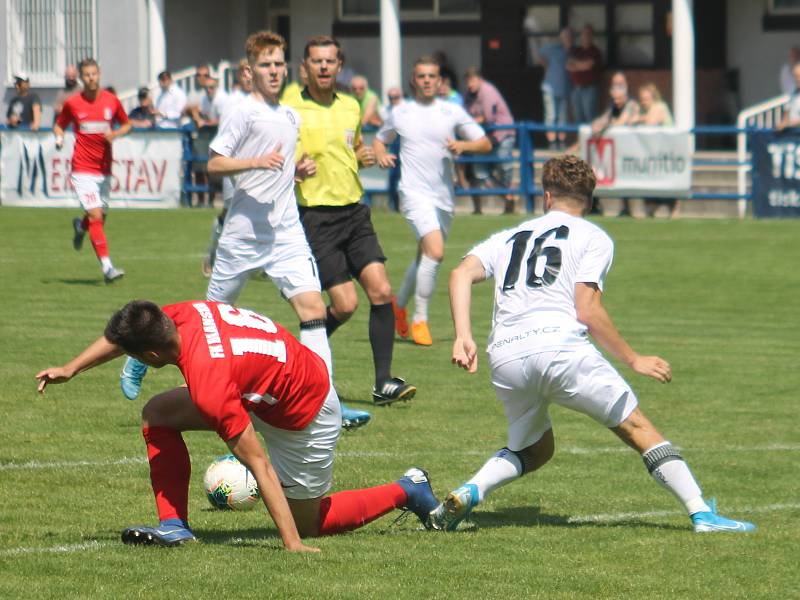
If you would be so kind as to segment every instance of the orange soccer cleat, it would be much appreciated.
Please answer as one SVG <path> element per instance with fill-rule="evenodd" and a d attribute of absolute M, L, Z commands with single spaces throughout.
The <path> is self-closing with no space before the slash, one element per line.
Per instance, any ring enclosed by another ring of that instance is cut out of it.
<path fill-rule="evenodd" d="M 428 346 L 432 345 L 432 340 L 428 325 L 426 321 L 419 321 L 417 322 L 413 322 L 411 326 L 411 333 L 414 343 L 418 345 Z"/>

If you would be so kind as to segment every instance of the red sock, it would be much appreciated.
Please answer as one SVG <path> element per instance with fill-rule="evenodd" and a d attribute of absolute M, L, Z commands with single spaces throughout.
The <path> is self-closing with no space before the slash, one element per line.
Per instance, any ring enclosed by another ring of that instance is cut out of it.
<path fill-rule="evenodd" d="M 104 232 L 103 223 L 103 219 L 89 219 L 88 226 L 88 230 L 90 239 L 98 259 L 109 257 L 107 242 Z"/>
<path fill-rule="evenodd" d="M 361 527 L 396 508 L 402 506 L 407 500 L 406 493 L 397 482 L 369 488 L 338 492 L 321 500 L 319 517 L 320 515 L 319 535 L 329 535 L 347 531 Z"/>
<path fill-rule="evenodd" d="M 160 521 L 172 518 L 179 518 L 188 524 L 188 496 L 191 467 L 188 451 L 180 432 L 168 427 L 155 426 L 143 428 L 143 435 L 147 445 L 151 482 L 155 497 Z"/>

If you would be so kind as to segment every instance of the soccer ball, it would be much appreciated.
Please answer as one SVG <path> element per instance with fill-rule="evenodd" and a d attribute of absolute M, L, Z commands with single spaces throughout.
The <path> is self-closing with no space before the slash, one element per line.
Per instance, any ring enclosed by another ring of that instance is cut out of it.
<path fill-rule="evenodd" d="M 229 454 L 215 459 L 207 469 L 204 478 L 204 485 L 207 497 L 211 505 L 218 509 L 243 511 L 252 509 L 261 497 L 256 480 L 250 471 L 233 455 Z"/>

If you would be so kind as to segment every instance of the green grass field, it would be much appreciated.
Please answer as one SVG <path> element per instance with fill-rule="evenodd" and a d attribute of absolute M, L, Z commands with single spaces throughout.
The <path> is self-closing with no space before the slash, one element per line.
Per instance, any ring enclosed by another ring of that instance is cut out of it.
<path fill-rule="evenodd" d="M 681 450 L 708 496 L 717 496 L 723 513 L 757 522 L 759 531 L 744 536 L 695 535 L 678 503 L 650 479 L 639 458 L 610 433 L 583 416 L 553 408 L 556 456 L 544 469 L 498 491 L 474 512 L 473 527 L 451 534 L 420 531 L 414 517 L 395 525 L 391 514 L 354 533 L 314 541 L 323 551 L 318 555 L 285 554 L 264 507 L 246 514 L 212 511 L 202 493 L 202 473 L 213 457 L 227 450 L 212 432 L 186 435 L 195 470 L 190 497 L 191 521 L 202 543 L 174 549 L 123 547 L 118 538 L 122 527 L 156 520 L 139 420 L 142 401 L 129 402 L 119 394 L 117 361 L 36 395 L 34 374 L 41 368 L 65 362 L 101 333 L 111 312 L 134 297 L 163 303 L 205 297 L 200 265 L 212 217 L 212 211 L 113 211 L 106 227 L 113 259 L 129 273 L 119 284 L 105 287 L 89 243 L 79 254 L 72 251 L 70 221 L 76 211 L 0 208 L 0 497 L 0 598 L 462 598 L 787 598 L 799 595 L 800 512 L 798 403 L 800 343 L 800 222 L 599 220 L 616 241 L 616 259 L 606 286 L 606 305 L 626 338 L 641 352 L 659 354 L 672 362 L 674 381 L 666 386 L 622 370 L 637 392 L 644 411 Z M 341 435 L 334 484 L 337 491 L 396 480 L 409 465 L 429 469 L 435 493 L 442 496 L 473 473 L 505 440 L 505 420 L 490 388 L 485 357 L 473 377 L 450 366 L 451 330 L 445 285 L 449 271 L 472 243 L 520 219 L 466 216 L 457 218 L 431 312 L 434 346 L 425 349 L 400 341 L 395 346 L 395 373 L 415 383 L 420 391 L 412 403 L 373 410 L 373 422 L 362 430 Z M 369 408 L 372 372 L 365 301 L 357 313 L 332 339 L 338 391 L 352 406 Z M 395 285 L 416 249 L 401 216 L 380 213 L 375 218 Z M 269 283 L 252 281 L 239 302 L 297 330 L 295 316 Z M 490 286 L 476 286 L 473 311 L 476 338 L 485 339 L 490 320 Z M 179 383 L 180 373 L 172 367 L 147 376 L 143 397 Z"/>

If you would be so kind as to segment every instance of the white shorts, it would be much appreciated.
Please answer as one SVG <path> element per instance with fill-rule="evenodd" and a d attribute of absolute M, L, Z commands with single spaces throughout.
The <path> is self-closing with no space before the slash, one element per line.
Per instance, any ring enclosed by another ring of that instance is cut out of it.
<path fill-rule="evenodd" d="M 226 176 L 222 178 L 222 185 L 223 207 L 225 210 L 229 209 L 235 190 L 235 179 L 231 176 Z"/>
<path fill-rule="evenodd" d="M 110 189 L 110 176 L 99 175 L 84 173 L 73 173 L 71 176 L 71 182 L 74 188 L 77 198 L 84 210 L 88 211 L 96 208 L 105 209 L 108 207 L 108 201 Z"/>
<path fill-rule="evenodd" d="M 400 211 L 411 227 L 418 240 L 433 231 L 440 230 L 444 239 L 446 240 L 452 225 L 453 217 L 453 212 L 436 207 L 432 199 L 419 195 L 410 194 L 400 191 Z"/>
<path fill-rule="evenodd" d="M 297 223 L 289 229 L 279 232 L 278 239 L 267 242 L 238 240 L 224 235 L 220 238 L 212 273 L 207 290 L 207 299 L 234 304 L 247 281 L 252 275 L 263 272 L 270 278 L 285 298 L 289 299 L 301 293 L 312 291 L 321 292 L 316 262 L 311 252 L 301 224 Z"/>
<path fill-rule="evenodd" d="M 555 403 L 587 415 L 607 427 L 615 427 L 625 420 L 638 405 L 637 399 L 629 385 L 592 344 L 573 350 L 557 350 L 538 353 L 509 361 L 492 369 L 492 383 L 498 399 L 503 403 L 508 422 L 508 449 L 519 451 L 537 442 L 551 426 L 548 408 L 549 403 Z"/>
<path fill-rule="evenodd" d="M 339 399 L 332 385 L 329 394 L 315 419 L 304 430 L 294 431 L 275 428 L 251 413 L 251 419 L 255 429 L 261 434 L 265 441 L 270 459 L 281 483 L 286 497 L 300 500 L 317 498 L 325 495 L 332 487 L 334 454 L 341 427 L 341 411 Z"/>

